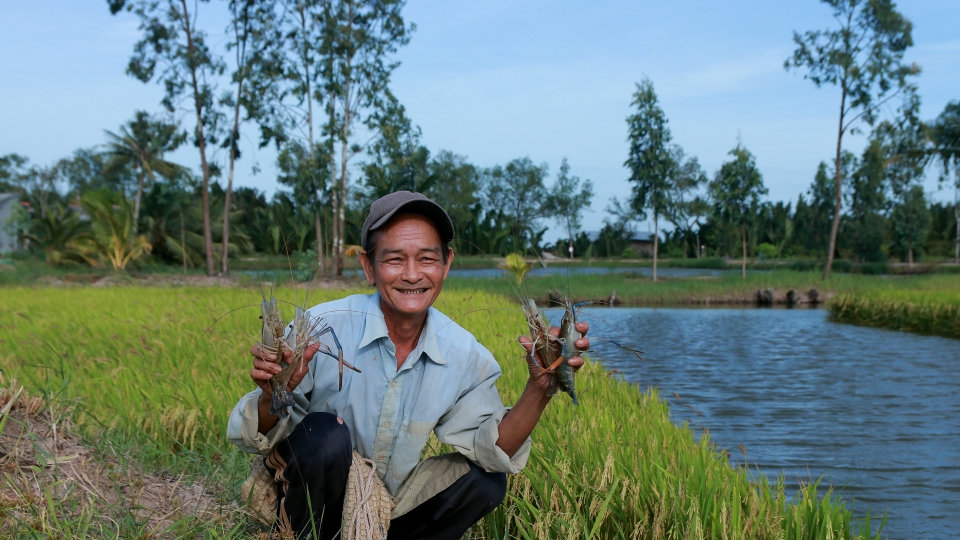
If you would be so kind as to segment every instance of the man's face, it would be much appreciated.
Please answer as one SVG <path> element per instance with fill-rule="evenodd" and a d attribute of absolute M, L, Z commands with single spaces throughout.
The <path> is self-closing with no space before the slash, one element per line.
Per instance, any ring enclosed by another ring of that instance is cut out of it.
<path fill-rule="evenodd" d="M 424 315 L 441 292 L 443 282 L 449 271 L 453 256 L 452 249 L 444 263 L 440 237 L 432 221 L 418 214 L 398 214 L 379 230 L 379 243 L 369 252 L 363 252 L 360 258 L 368 283 L 376 286 L 380 294 L 385 315 L 406 317 Z"/>

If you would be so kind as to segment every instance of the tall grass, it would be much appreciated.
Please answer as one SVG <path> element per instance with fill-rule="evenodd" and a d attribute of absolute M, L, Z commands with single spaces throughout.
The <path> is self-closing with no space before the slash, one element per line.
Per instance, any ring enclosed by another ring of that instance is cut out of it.
<path fill-rule="evenodd" d="M 955 338 L 960 339 L 960 283 L 956 283 L 954 290 L 921 290 L 917 291 L 893 290 L 881 290 L 861 295 L 848 294 L 840 296 L 830 302 L 829 307 L 832 319 L 836 321 Z"/>
<path fill-rule="evenodd" d="M 531 296 L 545 302 L 553 289 L 568 294 L 576 301 L 593 301 L 607 299 L 614 290 L 625 305 L 714 304 L 755 302 L 758 289 L 770 288 L 785 292 L 791 288 L 803 293 L 815 288 L 819 290 L 821 300 L 831 294 L 858 293 L 889 289 L 925 291 L 956 290 L 960 282 L 956 276 L 942 275 L 900 276 L 874 276 L 851 274 L 832 275 L 829 281 L 823 281 L 820 273 L 777 270 L 751 273 L 744 279 L 738 274 L 682 278 L 661 277 L 656 283 L 648 276 L 630 272 L 587 275 L 571 273 L 567 275 L 561 271 L 552 276 L 528 277 L 524 283 Z M 447 287 L 460 290 L 483 290 L 515 296 L 508 279 L 456 278 L 447 279 Z"/>
<path fill-rule="evenodd" d="M 225 440 L 226 419 L 235 401 L 250 388 L 248 350 L 260 331 L 257 308 L 258 292 L 250 289 L 124 287 L 120 288 L 0 289 L 0 369 L 27 382 L 33 390 L 61 391 L 81 400 L 79 419 L 92 443 L 124 446 L 150 467 L 212 478 L 233 497 L 249 460 Z M 587 363 L 577 378 L 582 403 L 578 408 L 562 395 L 553 400 L 533 435 L 535 446 L 527 469 L 509 480 L 508 500 L 474 530 L 484 538 L 849 538 L 876 535 L 868 521 L 854 521 L 849 507 L 813 481 L 792 498 L 786 494 L 782 480 L 769 480 L 741 466 L 730 466 L 727 457 L 704 436 L 697 438 L 688 426 L 671 424 L 667 405 L 654 390 L 645 392 L 605 372 L 599 364 Z M 515 300 L 475 290 L 450 290 L 443 293 L 436 306 L 475 334 L 498 358 L 505 373 L 498 384 L 505 403 L 514 403 L 525 385 L 526 367 L 515 339 L 525 327 Z M 343 296 L 346 291 L 314 291 L 313 302 Z M 303 291 L 282 290 L 276 296 L 290 300 L 302 298 Z"/>

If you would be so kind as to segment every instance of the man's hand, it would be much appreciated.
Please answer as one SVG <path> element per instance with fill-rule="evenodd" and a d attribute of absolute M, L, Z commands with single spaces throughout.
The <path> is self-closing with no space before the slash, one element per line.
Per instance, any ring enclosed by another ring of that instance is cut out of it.
<path fill-rule="evenodd" d="M 271 382 L 273 377 L 281 372 L 282 366 L 278 363 L 277 356 L 264 349 L 259 345 L 254 345 L 249 351 L 254 358 L 253 367 L 250 373 L 251 378 L 256 385 L 260 387 L 265 397 L 270 398 L 273 392 Z M 308 365 L 320 346 L 318 342 L 307 347 L 299 366 L 297 366 L 287 384 L 288 390 L 292 392 L 302 381 L 309 369 Z M 282 354 L 285 362 L 292 360 L 293 352 L 285 349 Z"/>
<path fill-rule="evenodd" d="M 529 336 L 520 336 L 519 341 L 527 353 L 526 358 L 530 376 L 528 385 L 540 391 L 549 396 L 555 392 L 555 381 L 553 376 L 542 366 L 546 364 L 533 350 L 533 343 Z M 584 336 L 574 342 L 578 353 L 566 362 L 577 371 L 583 365 L 584 361 L 580 355 L 590 347 L 589 339 L 585 337 L 589 329 L 588 323 L 579 320 L 575 325 L 576 330 Z M 562 348 L 561 342 L 551 340 L 551 345 L 556 352 L 556 357 L 560 359 Z M 560 327 L 554 326 L 549 329 L 549 334 L 557 338 L 560 333 Z"/>

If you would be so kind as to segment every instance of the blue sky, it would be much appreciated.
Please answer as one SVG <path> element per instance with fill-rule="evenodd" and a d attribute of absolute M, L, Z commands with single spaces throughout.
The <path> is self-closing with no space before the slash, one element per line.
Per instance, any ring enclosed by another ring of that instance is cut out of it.
<path fill-rule="evenodd" d="M 812 0 L 784 2 L 757 1 L 593 2 L 409 0 L 404 15 L 418 26 L 409 45 L 400 51 L 392 86 L 431 150 L 449 149 L 484 167 L 525 156 L 549 164 L 552 175 L 566 156 L 575 175 L 593 180 L 597 195 L 584 223 L 586 229 L 600 228 L 608 198 L 630 193 L 623 164 L 627 151 L 625 122 L 635 82 L 646 76 L 653 80 L 676 141 L 713 175 L 739 137 L 756 157 L 772 200 L 793 200 L 809 186 L 818 162 L 833 155 L 839 95 L 834 87 L 817 88 L 799 73 L 783 71 L 782 63 L 792 50 L 792 32 L 831 26 L 830 9 Z M 158 112 L 161 89 L 153 84 L 144 85 L 123 73 L 138 32 L 133 15 L 110 16 L 105 1 L 4 2 L 0 14 L 0 154 L 17 152 L 40 164 L 49 164 L 79 148 L 103 143 L 103 129 L 115 130 L 138 109 Z M 923 118 L 934 118 L 948 101 L 960 99 L 960 1 L 901 0 L 898 7 L 914 24 L 914 46 L 906 56 L 924 69 L 919 81 Z M 248 129 L 247 152 L 239 166 L 237 183 L 273 192 L 276 188 L 272 149 L 256 149 L 254 130 Z M 201 4 L 200 23 L 220 45 L 226 23 L 224 3 Z M 193 147 L 179 150 L 172 158 L 190 166 L 200 162 Z M 948 200 L 953 194 L 938 190 L 934 173 L 925 186 L 935 200 Z M 863 137 L 847 139 L 846 148 L 859 151 Z M 254 176 L 253 162 L 263 170 Z"/>

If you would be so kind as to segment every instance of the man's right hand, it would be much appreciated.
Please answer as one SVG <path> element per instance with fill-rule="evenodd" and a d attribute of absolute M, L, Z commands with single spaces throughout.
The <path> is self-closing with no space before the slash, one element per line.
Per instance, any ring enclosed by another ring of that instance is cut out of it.
<path fill-rule="evenodd" d="M 253 367 L 250 373 L 251 378 L 256 385 L 260 387 L 265 397 L 272 397 L 272 378 L 281 372 L 282 366 L 278 363 L 277 356 L 269 352 L 260 345 L 254 345 L 249 351 L 254 358 Z M 288 390 L 292 392 L 302 381 L 309 369 L 309 363 L 320 347 L 318 342 L 307 347 L 299 366 L 295 370 L 287 384 Z M 285 349 L 282 354 L 285 362 L 290 362 L 294 352 Z"/>

